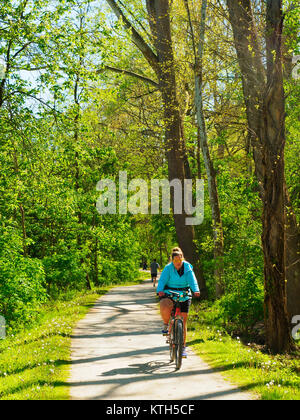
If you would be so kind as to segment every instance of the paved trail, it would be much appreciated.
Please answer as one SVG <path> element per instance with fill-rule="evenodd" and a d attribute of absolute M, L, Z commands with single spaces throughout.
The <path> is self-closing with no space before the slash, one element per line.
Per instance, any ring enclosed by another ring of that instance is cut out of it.
<path fill-rule="evenodd" d="M 183 359 L 182 369 L 176 372 L 174 363 L 169 364 L 169 352 L 164 338 L 160 333 L 162 323 L 158 311 L 154 290 L 150 281 L 146 281 L 141 285 L 115 288 L 96 302 L 93 308 L 84 319 L 79 322 L 72 338 L 72 360 L 70 380 L 71 394 L 71 399 L 104 400 L 142 400 L 231 399 L 248 400 L 253 396 L 242 392 L 223 379 L 189 349 L 187 359 Z"/>

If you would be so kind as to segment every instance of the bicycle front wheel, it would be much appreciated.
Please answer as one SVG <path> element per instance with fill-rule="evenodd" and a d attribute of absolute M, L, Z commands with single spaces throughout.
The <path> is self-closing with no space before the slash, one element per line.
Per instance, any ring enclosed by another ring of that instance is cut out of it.
<path fill-rule="evenodd" d="M 182 363 L 183 341 L 183 322 L 181 319 L 177 319 L 175 325 L 175 358 L 176 368 L 178 371 L 181 367 Z"/>
<path fill-rule="evenodd" d="M 175 359 L 175 334 L 174 323 L 171 328 L 169 339 L 170 353 L 170 362 L 173 362 Z"/>

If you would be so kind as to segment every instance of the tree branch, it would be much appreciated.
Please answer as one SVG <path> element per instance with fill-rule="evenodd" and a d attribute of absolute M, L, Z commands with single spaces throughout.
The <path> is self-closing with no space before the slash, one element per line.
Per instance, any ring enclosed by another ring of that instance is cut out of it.
<path fill-rule="evenodd" d="M 25 44 L 14 54 L 12 58 L 14 59 L 23 51 L 31 44 L 35 41 L 31 41 Z"/>
<path fill-rule="evenodd" d="M 192 22 L 191 17 L 190 9 L 188 0 L 184 0 L 185 5 L 188 17 L 188 20 L 191 32 L 192 43 L 194 55 L 195 59 L 197 57 L 196 46 L 194 31 Z"/>
<path fill-rule="evenodd" d="M 117 68 L 110 66 L 105 66 L 105 68 L 100 70 L 97 70 L 96 73 L 99 74 L 106 70 L 108 70 L 112 71 L 116 73 L 123 74 L 133 77 L 134 77 L 142 81 L 150 84 L 157 88 L 159 87 L 159 84 L 151 79 L 147 77 L 131 71 Z"/>
<path fill-rule="evenodd" d="M 157 55 L 153 52 L 152 48 L 148 45 L 142 37 L 133 26 L 126 17 L 121 9 L 115 0 L 106 0 L 109 5 L 114 13 L 118 18 L 122 18 L 122 20 L 126 28 L 131 31 L 132 39 L 133 42 L 138 48 L 144 56 L 154 71 L 158 74 L 158 59 Z"/>

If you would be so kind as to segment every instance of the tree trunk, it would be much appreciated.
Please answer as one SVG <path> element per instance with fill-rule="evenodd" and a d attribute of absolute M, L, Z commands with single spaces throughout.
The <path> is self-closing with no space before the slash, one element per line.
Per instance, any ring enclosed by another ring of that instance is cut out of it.
<path fill-rule="evenodd" d="M 265 118 L 266 123 L 265 132 L 264 163 L 265 167 L 264 184 L 263 229 L 262 240 L 264 256 L 265 298 L 264 302 L 265 306 L 265 324 L 268 347 L 274 352 L 290 351 L 289 331 L 290 327 L 287 314 L 286 303 L 285 264 L 284 191 L 284 121 L 282 104 L 284 102 L 282 89 L 279 89 L 278 83 L 274 82 L 270 88 L 269 93 L 266 99 Z M 276 127 L 273 126 L 276 121 Z"/>
<path fill-rule="evenodd" d="M 223 230 L 216 179 L 216 175 L 210 155 L 208 144 L 203 110 L 202 93 L 202 83 L 199 74 L 195 78 L 196 87 L 195 98 L 197 113 L 198 123 L 200 131 L 200 143 L 206 171 L 211 210 L 212 212 L 214 244 L 214 256 L 216 267 L 215 266 L 216 293 L 216 297 L 220 297 L 224 294 L 225 288 L 223 282 L 223 261 L 224 251 Z"/>
<path fill-rule="evenodd" d="M 223 230 L 219 200 L 217 187 L 216 174 L 210 154 L 207 138 L 206 126 L 203 109 L 203 68 L 202 64 L 204 47 L 207 0 L 202 1 L 199 45 L 197 54 L 195 43 L 195 40 L 193 31 L 193 27 L 190 16 L 188 0 L 185 1 L 189 18 L 189 22 L 193 40 L 195 59 L 195 103 L 199 133 L 199 138 L 206 171 L 211 210 L 212 214 L 213 227 L 214 245 L 215 273 L 215 279 L 216 283 L 215 287 L 216 293 L 216 297 L 220 297 L 224 294 L 225 288 L 223 281 L 223 276 L 224 272 L 223 265 L 224 249 Z"/>
<path fill-rule="evenodd" d="M 179 179 L 183 183 L 185 178 L 188 178 L 187 167 L 187 161 L 183 133 L 183 124 L 179 109 L 179 105 L 177 95 L 175 70 L 172 43 L 170 22 L 169 1 L 161 0 L 147 0 L 147 8 L 149 16 L 149 21 L 158 57 L 158 71 L 157 73 L 164 106 L 165 136 L 166 151 L 168 160 L 169 174 L 169 180 Z M 206 297 L 206 284 L 198 258 L 195 242 L 195 236 L 193 226 L 185 226 L 185 220 L 187 216 L 183 210 L 182 214 L 174 214 L 174 220 L 178 243 L 180 247 L 183 251 L 186 259 L 192 264 L 202 292 L 202 297 Z M 172 192 L 172 203 L 174 203 Z"/>
<path fill-rule="evenodd" d="M 197 130 L 197 144 L 196 153 L 197 169 L 197 173 L 198 179 L 200 179 L 202 178 L 201 167 L 201 147 L 200 130 L 198 125 Z"/>
<path fill-rule="evenodd" d="M 267 74 L 262 64 L 260 49 L 250 0 L 227 0 L 227 4 L 235 42 L 239 64 L 241 70 L 249 129 L 254 152 L 255 172 L 260 184 L 260 194 L 263 201 L 263 215 L 262 219 L 263 227 L 262 241 L 264 256 L 265 297 L 264 307 L 267 344 L 271 351 L 276 352 L 290 351 L 292 345 L 286 300 L 285 224 L 286 220 L 285 211 L 286 196 L 285 191 L 284 158 L 285 134 L 285 106 L 283 84 L 282 57 L 282 5 L 280 0 L 267 1 L 266 32 L 267 66 Z"/>
<path fill-rule="evenodd" d="M 237 55 L 242 77 L 243 89 L 246 108 L 250 141 L 253 151 L 253 155 L 255 166 L 255 174 L 258 180 L 260 196 L 264 203 L 263 150 L 261 135 L 263 131 L 261 127 L 263 119 L 262 111 L 263 107 L 263 93 L 266 89 L 265 72 L 261 59 L 262 55 L 259 46 L 250 0 L 242 0 L 238 2 L 234 0 L 227 0 L 230 22 L 232 26 Z M 285 248 L 287 269 L 286 268 L 287 290 L 287 307 L 290 318 L 300 313 L 300 299 L 298 298 L 300 290 L 300 256 L 299 252 L 300 230 L 297 225 L 296 220 L 288 194 L 286 186 L 284 186 L 286 213 L 285 219 L 286 233 L 286 244 Z M 290 73 L 285 72 L 290 77 Z"/>
<path fill-rule="evenodd" d="M 169 169 L 169 180 L 178 179 L 183 183 L 184 179 L 188 176 L 190 172 L 184 144 L 183 125 L 180 113 L 176 90 L 176 83 L 170 24 L 169 4 L 169 0 L 146 0 L 149 22 L 156 50 L 156 54 L 146 42 L 126 17 L 118 4 L 115 0 L 106 0 L 117 17 L 121 17 L 126 28 L 131 31 L 132 42 L 136 45 L 156 74 L 159 81 L 159 86 L 162 96 L 164 109 L 165 129 L 165 145 Z M 186 214 L 179 215 L 174 213 L 174 222 L 179 246 L 181 247 L 186 257 L 193 265 L 202 293 L 202 298 L 207 296 L 205 281 L 198 257 L 197 251 L 194 240 L 194 230 L 192 226 L 185 226 Z"/>
<path fill-rule="evenodd" d="M 282 52 L 281 40 L 283 23 L 282 6 L 282 0 L 267 0 L 266 29 L 267 67 L 267 84 L 264 107 L 264 170 L 264 194 L 263 221 L 263 238 L 265 283 L 265 324 L 268 347 L 275 353 L 289 351 L 293 345 L 290 333 L 290 328 L 286 305 L 285 260 L 285 214 L 284 169 L 285 123 L 285 103 L 283 83 Z"/>
<path fill-rule="evenodd" d="M 162 269 L 163 262 L 162 259 L 163 258 L 162 251 L 162 245 L 161 243 L 159 248 L 160 252 L 160 269 Z"/>

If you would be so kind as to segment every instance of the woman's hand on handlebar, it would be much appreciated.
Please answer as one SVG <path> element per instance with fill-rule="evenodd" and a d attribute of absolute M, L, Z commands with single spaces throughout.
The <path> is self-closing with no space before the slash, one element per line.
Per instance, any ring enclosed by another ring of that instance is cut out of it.
<path fill-rule="evenodd" d="M 164 297 L 167 295 L 165 293 L 161 291 L 161 292 L 158 293 L 159 297 Z"/>
<path fill-rule="evenodd" d="M 195 299 L 196 298 L 200 298 L 200 292 L 194 292 Z"/>

